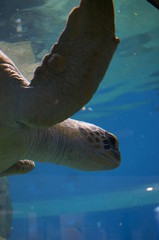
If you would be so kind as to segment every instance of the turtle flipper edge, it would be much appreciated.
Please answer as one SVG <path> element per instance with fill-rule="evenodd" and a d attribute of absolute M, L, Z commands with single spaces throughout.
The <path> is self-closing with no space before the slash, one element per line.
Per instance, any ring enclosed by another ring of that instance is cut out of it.
<path fill-rule="evenodd" d="M 35 164 L 34 161 L 28 160 L 21 160 L 19 161 L 6 170 L 0 174 L 0 177 L 12 175 L 19 174 L 25 174 L 31 171 L 35 168 Z"/>

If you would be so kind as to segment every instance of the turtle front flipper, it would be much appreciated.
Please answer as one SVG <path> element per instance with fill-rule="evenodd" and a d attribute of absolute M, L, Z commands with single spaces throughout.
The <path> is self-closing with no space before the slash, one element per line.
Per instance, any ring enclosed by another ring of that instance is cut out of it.
<path fill-rule="evenodd" d="M 35 164 L 34 161 L 26 160 L 21 160 L 19 161 L 6 170 L 0 174 L 0 177 L 12 175 L 19 174 L 25 174 L 31 171 L 35 168 Z"/>
<path fill-rule="evenodd" d="M 21 102 L 21 106 L 18 113 L 20 117 L 17 121 L 31 127 L 49 127 L 63 121 L 78 111 L 92 98 L 104 76 L 120 40 L 115 35 L 114 12 L 113 4 L 112 0 L 81 0 L 80 5 L 72 10 L 70 14 L 65 28 L 56 44 L 52 48 L 50 53 L 44 57 L 41 65 L 35 70 L 34 77 L 28 87 L 24 87 L 21 92 L 22 99 Z"/>

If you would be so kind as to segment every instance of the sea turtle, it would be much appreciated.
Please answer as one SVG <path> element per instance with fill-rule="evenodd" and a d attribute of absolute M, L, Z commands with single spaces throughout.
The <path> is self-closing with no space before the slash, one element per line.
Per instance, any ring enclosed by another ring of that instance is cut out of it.
<path fill-rule="evenodd" d="M 36 69 L 31 83 L 26 80 L 13 63 L 1 50 L 0 55 L 0 82 L 1 84 L 0 93 L 0 172 L 1 176 L 13 174 L 19 174 L 28 172 L 34 168 L 34 161 L 47 162 L 68 166 L 72 168 L 91 171 L 112 169 L 120 165 L 120 153 L 117 138 L 112 134 L 95 125 L 80 121 L 73 120 L 68 118 L 83 107 L 92 97 L 103 78 L 119 42 L 119 39 L 115 37 L 114 14 L 113 4 L 112 0 L 81 0 L 80 5 L 72 10 L 68 18 L 66 26 L 57 43 L 54 44 L 49 54 L 45 56 L 40 66 Z"/>

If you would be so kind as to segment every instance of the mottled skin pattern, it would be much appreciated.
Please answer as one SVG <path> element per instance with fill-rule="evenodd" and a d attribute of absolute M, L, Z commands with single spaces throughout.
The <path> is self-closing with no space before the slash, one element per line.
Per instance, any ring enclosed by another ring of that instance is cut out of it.
<path fill-rule="evenodd" d="M 69 16 L 66 26 L 58 41 L 52 48 L 50 53 L 44 57 L 41 65 L 35 71 L 31 84 L 23 77 L 14 64 L 4 53 L 0 51 L 0 146 L 0 172 L 2 176 L 7 175 L 28 172 L 34 168 L 34 162 L 27 159 L 43 162 L 50 162 L 88 171 L 93 170 L 99 170 L 112 169 L 120 165 L 120 153 L 118 147 L 118 142 L 115 136 L 100 128 L 94 125 L 83 122 L 67 119 L 76 112 L 91 99 L 103 78 L 119 42 L 115 36 L 114 17 L 114 13 L 112 0 L 81 0 L 79 7 L 73 9 Z"/>

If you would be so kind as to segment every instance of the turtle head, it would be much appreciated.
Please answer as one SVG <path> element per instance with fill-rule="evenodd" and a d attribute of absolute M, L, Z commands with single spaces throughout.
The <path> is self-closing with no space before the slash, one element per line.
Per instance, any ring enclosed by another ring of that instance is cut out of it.
<path fill-rule="evenodd" d="M 121 158 L 118 141 L 116 137 L 112 134 L 102 129 L 98 128 L 98 130 L 89 132 L 89 136 L 87 138 L 88 145 L 85 157 L 84 170 L 92 171 L 103 170 L 111 170 L 118 167 L 120 165 L 121 159 Z"/>
<path fill-rule="evenodd" d="M 71 157 L 69 157 L 69 161 L 67 162 L 69 166 L 70 167 L 87 171 L 110 170 L 116 168 L 120 165 L 121 158 L 120 153 L 118 141 L 116 137 L 112 134 L 99 127 L 92 124 L 87 123 L 78 121 L 78 123 L 76 120 L 76 130 L 78 127 L 78 135 L 76 131 L 76 133 L 74 139 L 70 138 L 72 141 L 73 147 L 71 153 Z"/>
<path fill-rule="evenodd" d="M 110 170 L 116 168 L 120 165 L 120 154 L 118 141 L 116 137 L 112 134 L 97 126 L 84 122 L 71 119 L 68 119 L 64 121 L 49 128 L 38 129 L 34 129 L 34 131 L 30 131 L 27 133 L 26 142 L 27 149 L 25 159 L 33 159 L 40 162 L 50 162 L 56 164 L 62 165 L 76 169 L 86 171 Z M 36 140 L 33 142 L 32 139 Z M 34 144 L 29 144 L 32 142 Z"/>
<path fill-rule="evenodd" d="M 95 170 L 111 170 L 118 167 L 119 166 L 121 161 L 121 157 L 120 153 L 118 140 L 115 135 L 112 134 L 106 131 L 104 131 L 104 136 L 100 136 L 100 135 L 96 133 L 99 136 L 95 138 L 96 143 L 93 150 L 92 151 L 92 167 L 96 166 L 95 167 Z"/>

